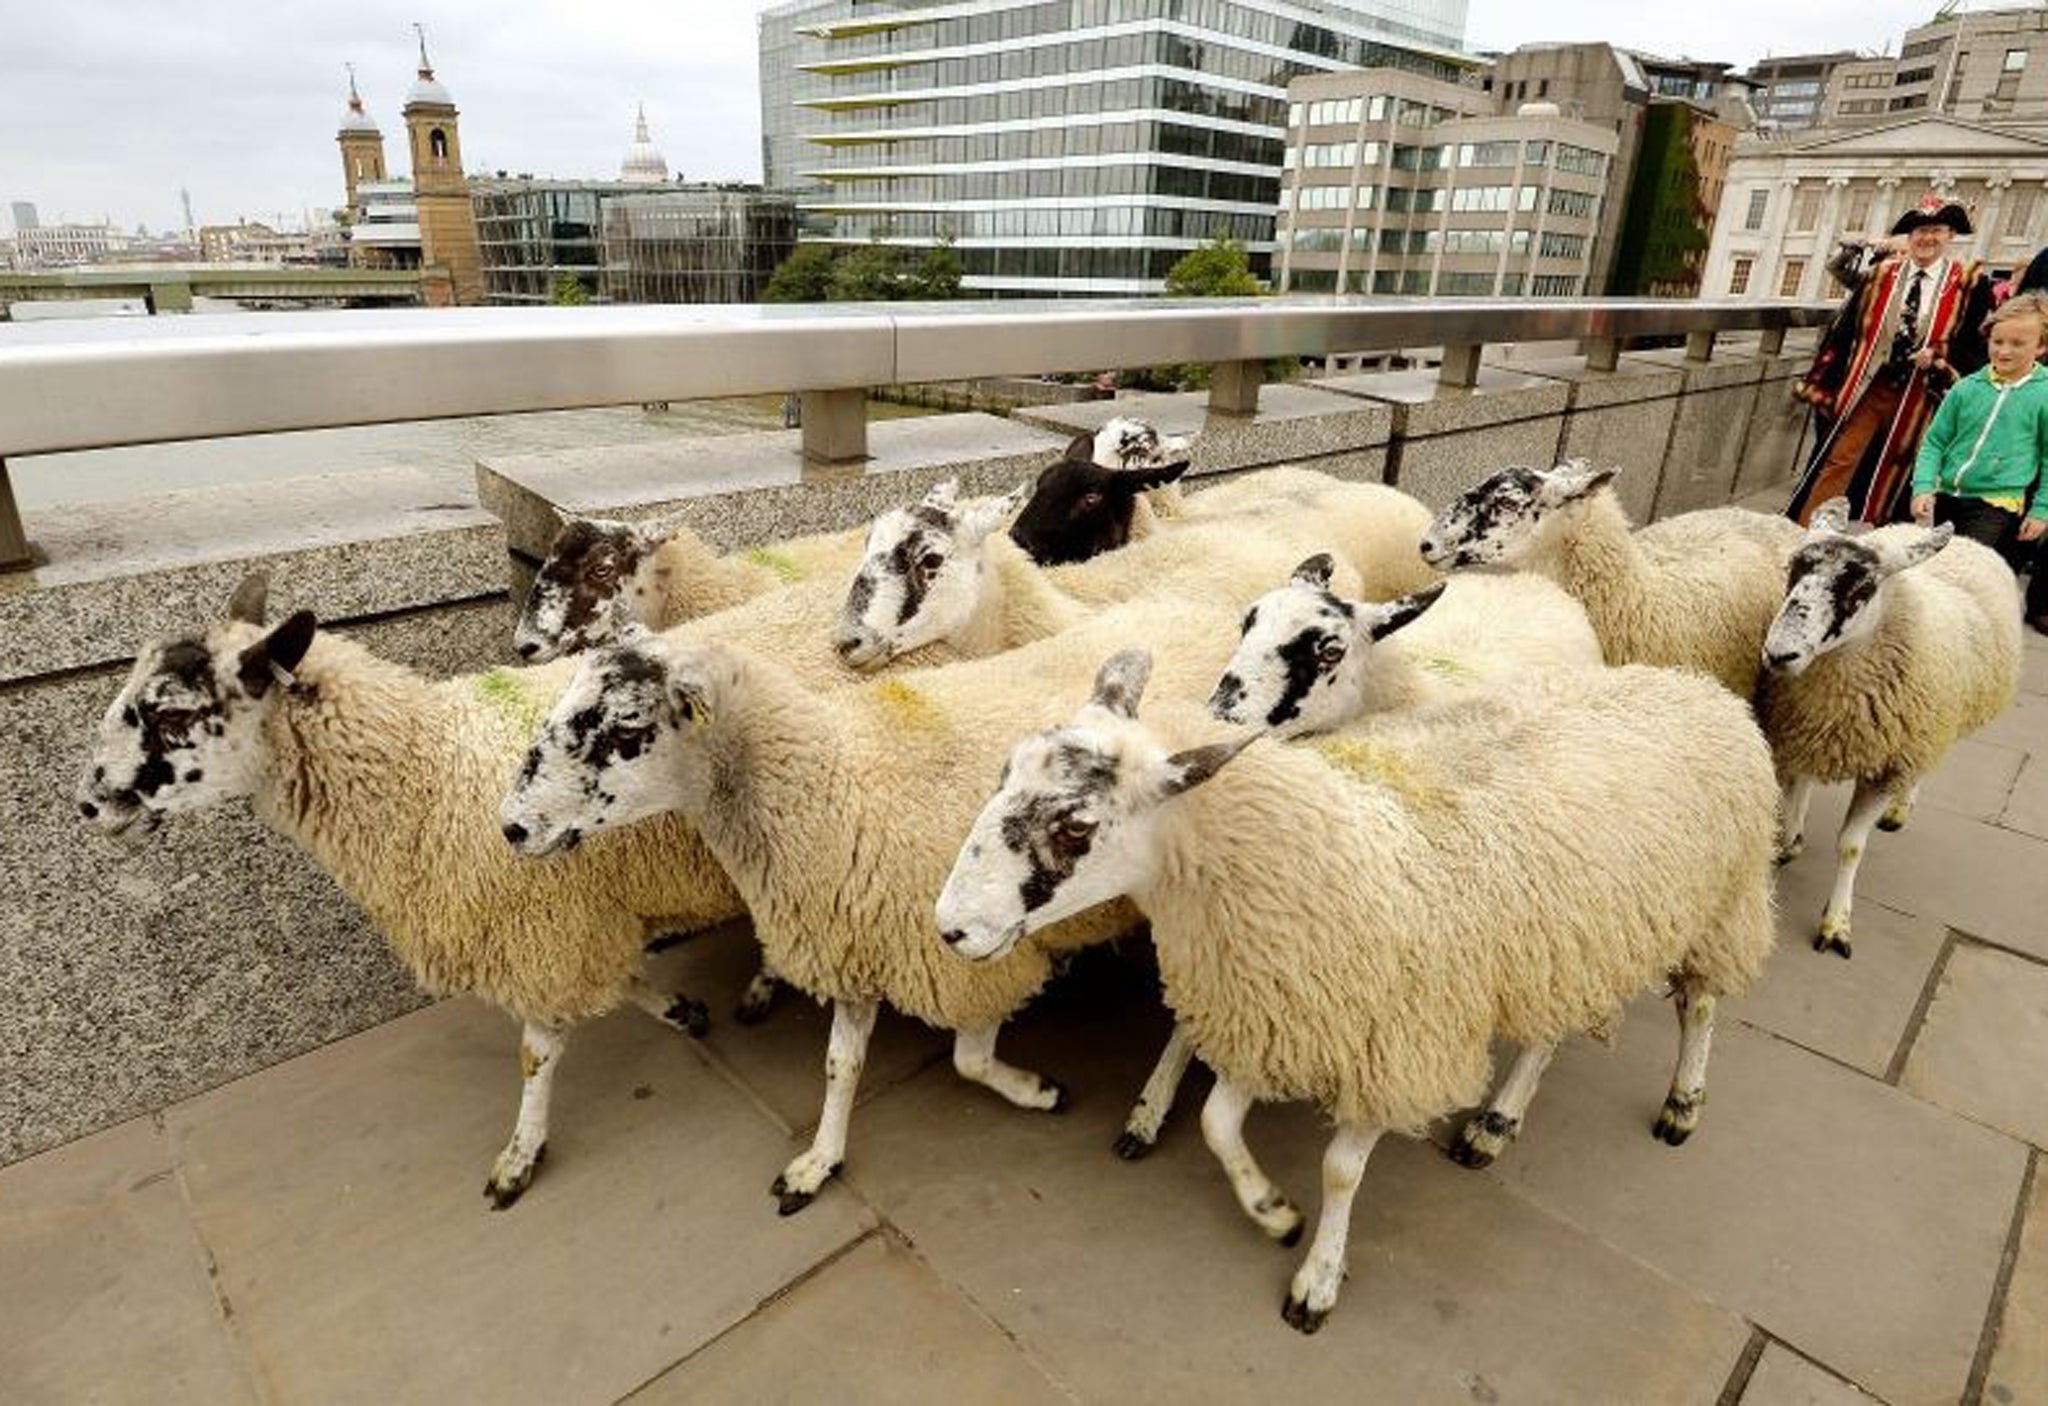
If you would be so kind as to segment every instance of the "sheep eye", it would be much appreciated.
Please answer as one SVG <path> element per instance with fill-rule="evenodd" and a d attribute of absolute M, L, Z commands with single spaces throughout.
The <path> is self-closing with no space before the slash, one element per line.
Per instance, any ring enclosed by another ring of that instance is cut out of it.
<path fill-rule="evenodd" d="M 1346 651 L 1342 641 L 1334 638 L 1327 638 L 1318 645 L 1317 658 L 1323 665 L 1333 665 L 1342 660 Z"/>
<path fill-rule="evenodd" d="M 1086 846 L 1096 831 L 1098 822 L 1078 816 L 1069 815 L 1054 824 L 1051 837 L 1054 847 L 1064 853 L 1072 853 Z"/>
<path fill-rule="evenodd" d="M 937 573 L 943 566 L 945 562 L 944 556 L 937 552 L 928 552 L 920 560 L 918 564 L 920 571 L 929 576 Z"/>
<path fill-rule="evenodd" d="M 609 559 L 594 563 L 589 570 L 589 579 L 600 586 L 610 584 L 617 576 L 617 564 Z"/>
<path fill-rule="evenodd" d="M 183 734 L 189 732 L 196 719 L 196 713 L 182 709 L 159 709 L 152 712 L 151 720 L 158 731 Z"/>
<path fill-rule="evenodd" d="M 1091 511 L 1099 507 L 1104 499 L 1099 491 L 1089 491 L 1081 496 L 1076 505 L 1077 512 Z"/>

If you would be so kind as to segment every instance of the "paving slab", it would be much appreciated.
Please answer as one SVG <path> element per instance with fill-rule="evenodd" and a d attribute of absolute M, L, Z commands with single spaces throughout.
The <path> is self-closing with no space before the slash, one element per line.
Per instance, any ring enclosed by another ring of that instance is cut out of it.
<path fill-rule="evenodd" d="M 2016 1406 L 2048 1399 L 2048 1176 L 2043 1176 L 2038 1162 L 1998 1337 L 1988 1368 L 1982 1400 L 2001 1406 Z"/>
<path fill-rule="evenodd" d="M 2020 691 L 2038 696 L 2048 694 L 2048 637 L 2023 626 L 2024 647 Z"/>
<path fill-rule="evenodd" d="M 257 1396 L 209 1283 L 202 1250 L 188 1223 L 167 1145 L 151 1119 L 145 1117 L 11 1166 L 0 1174 L 0 1303 L 0 1396 L 17 1406 L 45 1403 L 256 1402 Z"/>
<path fill-rule="evenodd" d="M 1978 1344 L 2028 1153 L 2021 1144 L 1736 1022 L 1724 1022 L 1714 1043 L 1707 1112 L 1700 1129 L 1683 1148 L 1668 1148 L 1648 1133 L 1669 1081 L 1676 1049 L 1675 1024 L 1661 1002 L 1633 1002 L 1614 1050 L 1570 1043 L 1554 1062 L 1517 1146 L 1486 1175 L 1804 1352 L 1896 1406 L 1953 1403 L 1962 1390 Z"/>
<path fill-rule="evenodd" d="M 1832 885 L 1832 869 L 1803 860 L 1778 872 L 1777 948 L 1748 994 L 1728 1007 L 1734 1017 L 1880 1078 L 1885 1076 L 1948 935 L 1936 921 L 1900 913 L 1866 898 L 1855 908 L 1854 959 L 1847 962 L 1814 952 L 1810 942 Z"/>
<path fill-rule="evenodd" d="M 1923 783 L 1917 803 L 1933 804 L 1980 821 L 1996 823 L 2004 812 L 2015 782 L 2028 756 L 2026 751 L 1969 738 L 1957 743 L 1933 774 Z M 2048 738 L 2042 738 L 2041 745 L 2048 751 Z"/>
<path fill-rule="evenodd" d="M 1934 919 L 1967 934 L 2048 959 L 2048 870 L 2038 838 L 1931 806 L 1917 807 L 1904 831 L 1889 834 L 1875 830 L 1858 875 L 1857 902 L 1869 900 L 1908 914 Z M 1809 813 L 1806 851 L 1789 869 L 1833 874 L 1835 837 L 1850 791 L 1846 785 L 1817 790 Z M 1819 924 L 1821 906 L 1793 915 L 1814 928 Z"/>
<path fill-rule="evenodd" d="M 943 1071 L 926 1071 L 870 1108 L 857 1184 L 941 1277 L 961 1288 L 1080 1400 L 1439 1402 L 1469 1406 L 1473 1401 L 1714 1402 L 1750 1331 L 1734 1316 L 1449 1161 L 1432 1145 L 1389 1136 L 1374 1153 L 1353 1215 L 1349 1281 L 1334 1315 L 1313 1339 L 1284 1325 L 1278 1310 L 1303 1250 L 1277 1248 L 1243 1218 L 1195 1126 L 1195 1100 L 1186 1093 L 1158 1148 L 1143 1163 L 1122 1163 L 1107 1150 L 1167 1027 L 1163 1014 L 1140 1003 L 1086 1008 L 1054 1005 L 1027 1015 L 1016 1037 L 1017 1058 L 1047 1065 L 1086 1049 L 1088 1081 L 1063 1119 L 1026 1119 L 990 1105 Z M 1306 1206 L 1315 1207 L 1325 1129 L 1312 1110 L 1297 1106 L 1256 1110 L 1248 1134 L 1265 1167 Z"/>
<path fill-rule="evenodd" d="M 2016 779 L 1999 822 L 2004 827 L 2038 838 L 2048 839 L 2048 738 L 2037 750 L 2028 756 Z"/>
<path fill-rule="evenodd" d="M 630 1397 L 635 1406 L 687 1403 L 691 1406 L 801 1406 L 818 1402 L 945 1406 L 960 1402 L 1044 1406 L 1072 1401 L 993 1323 L 898 1244 L 878 1233 L 833 1262 L 739 1327 Z"/>
<path fill-rule="evenodd" d="M 808 1136 L 819 1120 L 824 1092 L 824 1065 L 831 1022 L 830 1009 L 795 988 L 784 987 L 765 1022 L 749 1027 L 732 1019 L 735 1001 L 758 968 L 760 953 L 748 923 L 743 921 L 694 936 L 651 961 L 649 970 L 665 984 L 710 1004 L 713 1024 L 705 1046 L 730 1076 L 752 1092 L 792 1136 Z M 915 1020 L 886 1010 L 876 1023 L 857 1099 L 863 1104 L 918 1070 L 948 1055 L 952 1037 Z"/>
<path fill-rule="evenodd" d="M 1773 1342 L 1766 1347 L 1740 1399 L 1741 1406 L 1880 1406 L 1876 1399 L 1779 1344 Z"/>
<path fill-rule="evenodd" d="M 1902 1086 L 1929 1101 L 2041 1147 L 2048 1142 L 2048 994 L 2048 966 L 1994 950 L 1961 943 L 1952 954 L 1903 1071 Z"/>
<path fill-rule="evenodd" d="M 2042 693 L 2022 691 L 2006 711 L 1973 735 L 1976 741 L 2037 753 L 2048 749 L 2048 697 Z"/>
<path fill-rule="evenodd" d="M 786 1155 L 786 1137 L 680 1036 L 633 1012 L 590 1023 L 573 1037 L 556 1084 L 548 1163 L 528 1194 L 509 1211 L 492 1212 L 479 1192 L 491 1160 L 510 1129 L 517 1088 L 515 1028 L 503 1015 L 467 1001 L 443 1003 L 172 1109 L 166 1122 L 186 1177 L 196 1227 L 217 1260 L 220 1284 L 271 1394 L 295 1402 L 416 1400 L 609 1401 L 624 1395 L 742 1319 L 786 1283 L 866 1232 L 873 1222 L 850 1197 L 824 1198 L 797 1221 L 778 1221 L 765 1187 Z"/>

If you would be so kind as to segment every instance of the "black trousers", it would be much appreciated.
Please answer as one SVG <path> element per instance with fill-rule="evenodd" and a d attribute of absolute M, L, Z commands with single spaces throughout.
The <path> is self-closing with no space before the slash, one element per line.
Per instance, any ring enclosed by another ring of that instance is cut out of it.
<path fill-rule="evenodd" d="M 1958 535 L 1968 538 L 2005 553 L 2007 536 L 2016 531 L 2020 515 L 1979 499 L 1942 494 L 1935 496 L 1934 524 L 1952 523 Z"/>

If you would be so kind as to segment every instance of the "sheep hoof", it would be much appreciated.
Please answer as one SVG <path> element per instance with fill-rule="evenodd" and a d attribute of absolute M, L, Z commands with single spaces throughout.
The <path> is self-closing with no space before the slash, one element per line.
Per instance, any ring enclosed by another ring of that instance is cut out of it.
<path fill-rule="evenodd" d="M 1064 1085 L 1041 1076 L 1042 1087 L 1051 1090 L 1052 1100 L 1045 1110 L 1050 1113 L 1060 1114 L 1070 1110 L 1073 1102 L 1070 1092 Z"/>
<path fill-rule="evenodd" d="M 1696 1128 L 1699 1115 L 1699 1102 L 1695 1100 L 1683 1100 L 1675 1095 L 1668 1098 L 1652 1129 L 1654 1137 L 1674 1148 L 1684 1144 Z"/>
<path fill-rule="evenodd" d="M 1509 1117 L 1493 1109 L 1488 1109 L 1466 1122 L 1447 1154 L 1454 1163 L 1475 1170 L 1489 1167 L 1513 1141 L 1519 1130 L 1519 1119 Z"/>
<path fill-rule="evenodd" d="M 1834 934 L 1823 931 L 1816 934 L 1813 943 L 1814 950 L 1823 954 L 1833 952 L 1845 959 L 1850 959 L 1852 955 L 1852 948 L 1850 940 L 1846 935 Z"/>
<path fill-rule="evenodd" d="M 764 1021 L 771 1011 L 779 986 L 777 982 L 757 977 L 750 983 L 735 1006 L 734 1017 L 737 1022 L 744 1025 L 755 1025 Z"/>
<path fill-rule="evenodd" d="M 1298 1212 L 1294 1212 L 1293 1225 L 1277 1238 L 1280 1245 L 1289 1248 L 1296 1246 L 1302 1238 L 1305 1222 Z"/>
<path fill-rule="evenodd" d="M 664 1022 L 694 1038 L 703 1039 L 710 1028 L 709 1006 L 678 994 L 673 999 L 663 1018 Z"/>
<path fill-rule="evenodd" d="M 792 1188 L 785 1175 L 778 1175 L 771 1186 L 771 1193 L 778 1199 L 778 1215 L 786 1217 L 794 1214 L 811 1204 L 825 1182 L 838 1176 L 844 1165 L 840 1162 L 832 1165 L 821 1177 L 819 1186 L 807 1190 Z"/>
<path fill-rule="evenodd" d="M 542 1143 L 523 1167 L 509 1173 L 501 1167 L 494 1169 L 483 1190 L 484 1195 L 491 1202 L 492 1210 L 504 1210 L 516 1203 L 531 1184 L 546 1154 L 546 1144 Z"/>
<path fill-rule="evenodd" d="M 1311 1309 L 1305 1299 L 1297 1298 L 1291 1291 L 1283 1306 L 1283 1319 L 1289 1326 L 1306 1335 L 1312 1335 L 1320 1329 L 1328 1318 L 1329 1310 Z"/>
<path fill-rule="evenodd" d="M 1875 823 L 1877 830 L 1888 833 L 1895 833 L 1901 831 L 1905 826 L 1906 818 L 1903 814 L 1897 815 L 1887 812 L 1879 817 Z"/>
<path fill-rule="evenodd" d="M 1796 837 L 1779 845 L 1776 856 L 1776 864 L 1781 867 L 1791 863 L 1803 853 L 1804 845 L 1803 837 Z"/>
<path fill-rule="evenodd" d="M 1128 1129 L 1120 1135 L 1112 1146 L 1116 1155 L 1126 1161 L 1140 1160 L 1149 1154 L 1155 1147 L 1154 1141 Z"/>

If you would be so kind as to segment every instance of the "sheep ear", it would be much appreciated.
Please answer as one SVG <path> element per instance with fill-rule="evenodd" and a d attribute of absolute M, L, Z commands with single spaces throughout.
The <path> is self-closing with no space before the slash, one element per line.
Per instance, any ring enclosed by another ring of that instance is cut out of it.
<path fill-rule="evenodd" d="M 1879 562 L 1884 575 L 1890 576 L 1927 560 L 1945 547 L 1954 535 L 1954 524 L 1945 523 L 1919 533 L 1903 543 L 1887 541 L 1879 545 Z"/>
<path fill-rule="evenodd" d="M 1076 435 L 1067 446 L 1063 457 L 1068 460 L 1093 464 L 1094 458 L 1095 432 L 1084 432 Z"/>
<path fill-rule="evenodd" d="M 1261 735 L 1256 732 L 1247 732 L 1234 739 L 1176 753 L 1160 763 L 1155 776 L 1154 793 L 1161 799 L 1178 795 L 1207 781 Z"/>
<path fill-rule="evenodd" d="M 956 532 L 969 545 L 979 543 L 1017 513 L 1032 491 L 1032 484 L 1026 481 L 1000 497 L 984 499 L 969 505 L 962 513 Z"/>
<path fill-rule="evenodd" d="M 959 489 L 959 479 L 954 478 L 940 481 L 932 487 L 921 501 L 921 506 L 949 513 L 956 507 Z"/>
<path fill-rule="evenodd" d="M 1810 519 L 1809 536 L 1839 535 L 1848 533 L 1851 521 L 1851 506 L 1847 497 L 1836 497 L 1826 501 L 1813 511 Z"/>
<path fill-rule="evenodd" d="M 1557 505 L 1584 499 L 1613 481 L 1620 471 L 1618 466 L 1595 470 L 1585 459 L 1576 459 L 1561 463 L 1544 476 L 1546 498 Z"/>
<path fill-rule="evenodd" d="M 261 572 L 252 572 L 244 577 L 231 595 L 227 608 L 228 617 L 232 620 L 259 626 L 266 623 L 268 576 Z"/>
<path fill-rule="evenodd" d="M 238 657 L 237 678 L 251 698 L 262 698 L 274 682 L 292 683 L 291 674 L 299 665 L 310 646 L 317 628 L 316 618 L 311 611 L 301 610 L 292 615 L 262 639 L 244 649 Z"/>
<path fill-rule="evenodd" d="M 1332 580 L 1335 562 L 1330 553 L 1319 553 L 1302 561 L 1294 570 L 1291 578 L 1294 582 L 1325 590 Z"/>
<path fill-rule="evenodd" d="M 1129 649 L 1114 655 L 1102 665 L 1096 677 L 1090 703 L 1127 719 L 1135 719 L 1139 704 L 1147 684 L 1152 666 L 1152 655 L 1145 649 Z"/>
<path fill-rule="evenodd" d="M 1444 594 L 1448 583 L 1439 581 L 1421 590 L 1382 605 L 1368 608 L 1362 611 L 1359 618 L 1359 626 L 1375 641 L 1410 624 L 1436 603 Z"/>
<path fill-rule="evenodd" d="M 1175 462 L 1116 471 L 1110 479 L 1110 485 L 1130 493 L 1161 487 L 1180 479 L 1190 467 L 1190 460 L 1181 459 Z"/>

